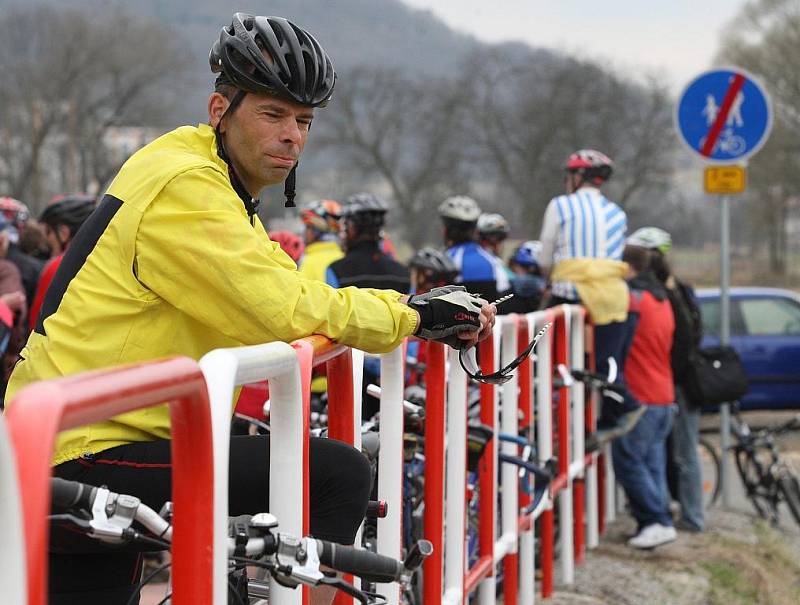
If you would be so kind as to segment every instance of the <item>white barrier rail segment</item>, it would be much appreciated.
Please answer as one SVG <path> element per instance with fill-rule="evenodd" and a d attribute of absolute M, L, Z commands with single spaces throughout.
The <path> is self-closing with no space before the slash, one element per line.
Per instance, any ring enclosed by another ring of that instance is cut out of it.
<path fill-rule="evenodd" d="M 354 413 L 353 418 L 354 424 L 353 433 L 354 441 L 352 446 L 361 451 L 362 443 L 362 434 L 361 429 L 363 398 L 363 381 L 364 375 L 363 368 L 365 353 L 358 349 L 351 349 L 352 368 L 353 376 L 353 399 Z M 354 548 L 361 548 L 364 524 L 363 520 L 356 533 L 354 544 Z M 353 584 L 358 588 L 362 588 L 362 582 L 359 577 L 353 576 Z M 353 605 L 358 605 L 357 599 L 353 598 Z"/>
<path fill-rule="evenodd" d="M 465 509 L 466 463 L 467 395 L 467 380 L 466 375 L 458 360 L 458 352 L 450 347 L 448 353 L 449 367 L 447 391 L 446 467 L 445 488 L 445 518 L 444 589 L 443 602 L 455 605 L 463 603 L 463 585 L 465 569 Z"/>
<path fill-rule="evenodd" d="M 0 414 L 0 535 L 3 539 L 3 546 L 0 552 L 0 585 L 3 591 L 3 602 L 9 605 L 27 605 L 26 550 L 23 531 L 22 516 L 14 452 L 6 429 L 4 417 Z"/>
<path fill-rule="evenodd" d="M 613 523 L 616 519 L 616 486 L 615 475 L 612 462 L 611 443 L 606 443 L 603 447 L 603 457 L 605 474 L 604 475 L 604 481 L 605 519 L 606 523 Z"/>
<path fill-rule="evenodd" d="M 300 370 L 295 350 L 288 343 L 275 342 L 262 345 L 215 350 L 206 354 L 199 363 L 207 383 L 211 407 L 214 466 L 214 554 L 213 601 L 215 605 L 227 605 L 227 533 L 228 511 L 228 472 L 231 416 L 234 404 L 233 395 L 236 386 L 270 379 L 271 423 L 270 460 L 270 493 L 282 495 L 270 502 L 270 512 L 279 519 L 281 531 L 302 536 L 303 512 L 303 457 L 297 454 L 303 451 L 303 409 Z M 275 605 L 302 605 L 302 591 L 289 589 L 270 580 L 270 604 Z"/>
<path fill-rule="evenodd" d="M 599 506 L 598 483 L 598 458 L 597 454 L 592 454 L 594 463 L 588 470 L 586 477 L 586 522 L 587 526 L 586 543 L 588 549 L 596 548 L 599 544 Z"/>
<path fill-rule="evenodd" d="M 380 437 L 380 455 L 378 461 L 378 499 L 387 501 L 387 517 L 377 519 L 378 536 L 377 541 L 377 553 L 397 559 L 402 558 L 402 538 L 401 534 L 403 497 L 403 391 L 404 387 L 403 364 L 403 346 L 381 356 Z M 377 591 L 386 596 L 388 605 L 400 605 L 400 586 L 396 583 L 391 584 L 379 584 Z"/>
<path fill-rule="evenodd" d="M 509 545 L 508 554 L 517 553 L 518 521 L 519 500 L 518 491 L 519 484 L 517 467 L 511 464 L 501 464 L 500 468 L 501 486 L 501 520 L 502 534 L 498 542 L 497 550 L 501 542 L 506 541 Z M 515 371 L 512 378 L 501 387 L 502 397 L 501 406 L 501 429 L 504 434 L 517 436 L 518 432 L 518 375 Z M 505 366 L 517 357 L 517 327 L 513 317 L 502 317 L 501 365 Z M 509 442 L 502 442 L 501 447 L 504 454 L 512 456 L 517 456 L 517 445 Z"/>
<path fill-rule="evenodd" d="M 537 516 L 536 511 L 541 509 L 541 502 L 531 514 L 532 521 L 529 528 L 520 533 L 519 552 L 519 602 L 526 604 L 534 603 L 535 597 L 535 525 L 533 521 Z M 539 349 L 532 355 L 532 361 L 529 367 L 531 374 L 530 387 L 531 391 L 530 395 L 534 411 L 538 401 L 535 399 Z M 531 314 L 520 319 L 526 322 L 528 327 L 528 335 L 537 334 L 536 316 L 544 317 L 544 314 Z M 530 427 L 532 430 L 534 418 L 532 418 Z"/>

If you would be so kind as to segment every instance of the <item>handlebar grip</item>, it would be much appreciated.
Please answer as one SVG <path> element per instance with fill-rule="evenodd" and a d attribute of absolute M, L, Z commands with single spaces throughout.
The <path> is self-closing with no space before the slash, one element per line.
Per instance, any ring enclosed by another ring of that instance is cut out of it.
<path fill-rule="evenodd" d="M 405 570 L 402 562 L 394 559 L 365 550 L 358 550 L 323 540 L 317 540 L 320 547 L 319 558 L 321 563 L 341 572 L 348 573 L 358 576 L 368 581 L 379 583 L 389 583 L 399 581 Z"/>
<path fill-rule="evenodd" d="M 601 389 L 611 391 L 624 396 L 626 393 L 626 387 L 619 383 L 605 383 Z"/>
<path fill-rule="evenodd" d="M 62 512 L 80 509 L 91 511 L 97 490 L 96 487 L 73 481 L 65 480 L 57 477 L 51 479 L 51 509 L 55 512 Z"/>

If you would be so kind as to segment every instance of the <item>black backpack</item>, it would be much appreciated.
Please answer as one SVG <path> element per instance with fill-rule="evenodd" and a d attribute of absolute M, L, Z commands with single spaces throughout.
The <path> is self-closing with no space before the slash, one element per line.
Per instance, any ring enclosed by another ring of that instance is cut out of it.
<path fill-rule="evenodd" d="M 675 328 L 671 353 L 671 361 L 674 381 L 679 385 L 685 380 L 692 356 L 697 347 L 699 340 L 696 333 L 697 329 L 693 320 L 691 310 L 685 298 L 684 293 L 678 285 L 675 289 L 667 288 L 667 295 L 672 308 L 675 322 Z"/>

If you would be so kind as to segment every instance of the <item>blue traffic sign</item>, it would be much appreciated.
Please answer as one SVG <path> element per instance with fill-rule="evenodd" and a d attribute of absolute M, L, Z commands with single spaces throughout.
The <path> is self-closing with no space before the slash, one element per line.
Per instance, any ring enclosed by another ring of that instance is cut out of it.
<path fill-rule="evenodd" d="M 717 163 L 740 162 L 754 154 L 765 143 L 772 125 L 772 116 L 769 98 L 763 86 L 750 75 L 742 70 L 733 68 L 708 71 L 698 76 L 686 87 L 679 99 L 675 117 L 677 130 L 684 143 L 705 160 Z"/>

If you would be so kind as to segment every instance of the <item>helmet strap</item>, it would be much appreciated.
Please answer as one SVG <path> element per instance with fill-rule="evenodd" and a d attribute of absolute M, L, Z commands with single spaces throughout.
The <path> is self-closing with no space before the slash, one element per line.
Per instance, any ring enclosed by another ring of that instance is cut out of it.
<path fill-rule="evenodd" d="M 223 134 L 221 131 L 221 125 L 223 120 L 228 114 L 232 114 L 241 103 L 247 92 L 239 88 L 221 117 L 215 129 L 215 136 L 217 144 L 217 152 L 219 157 L 228 165 L 229 177 L 233 188 L 244 204 L 251 225 L 254 225 L 254 219 L 260 200 L 251 196 L 242 183 L 228 154 L 225 148 Z"/>
<path fill-rule="evenodd" d="M 296 193 L 295 189 L 296 187 L 296 171 L 298 164 L 296 163 L 286 178 L 284 186 L 284 194 L 286 199 L 285 204 L 285 208 L 296 207 L 294 200 Z"/>

